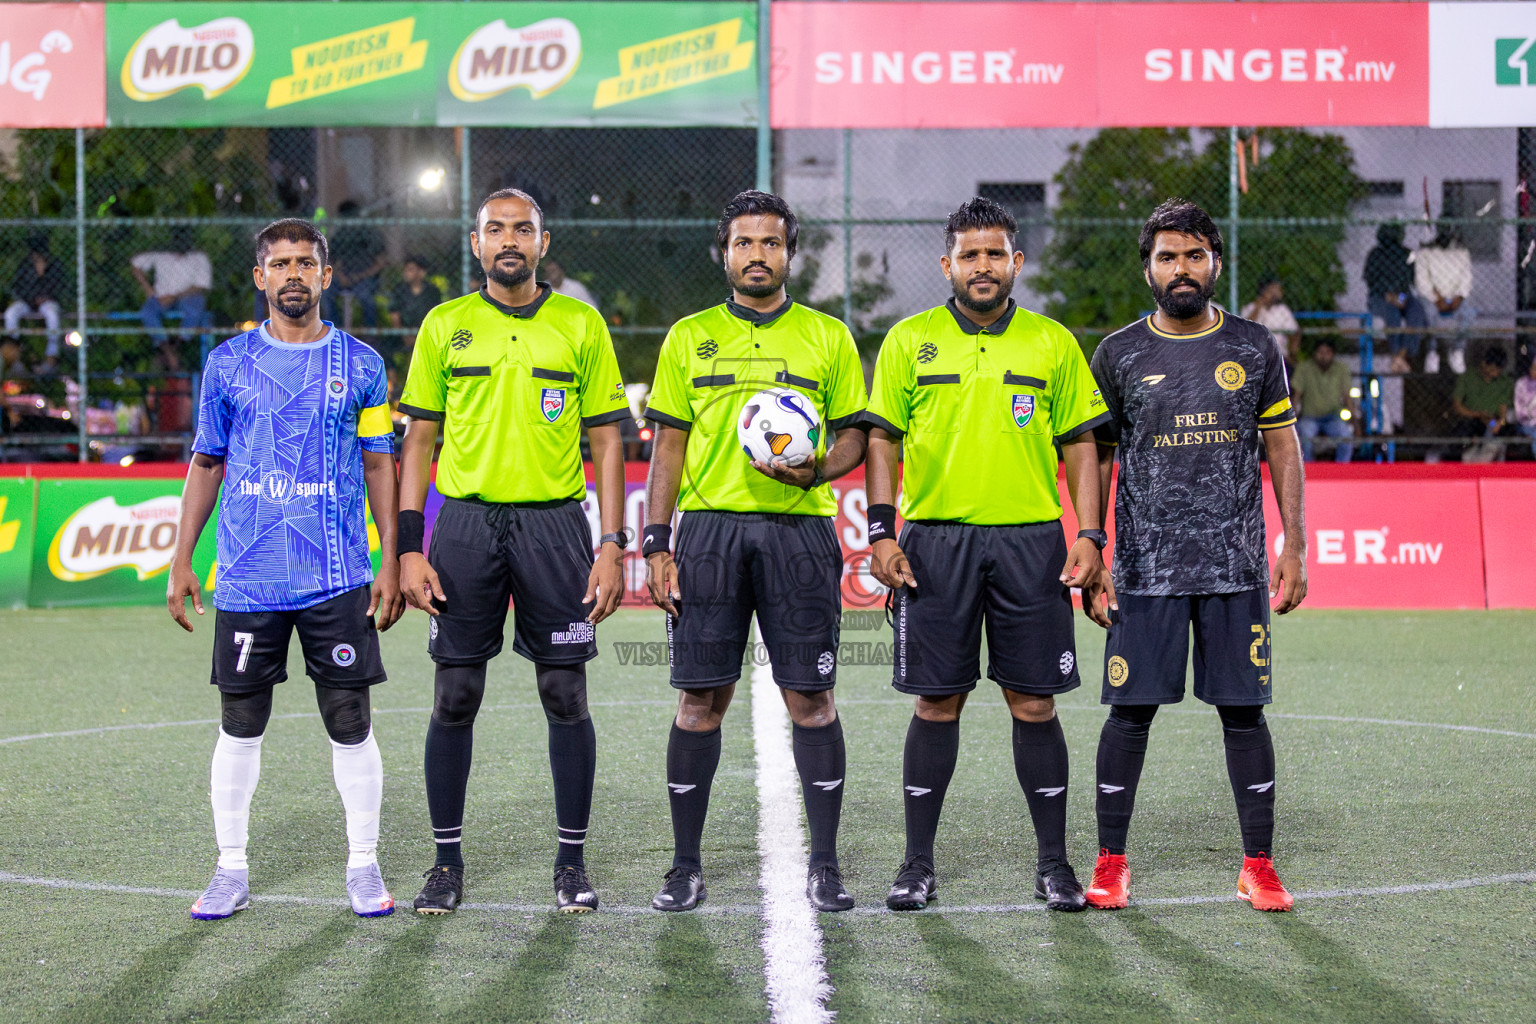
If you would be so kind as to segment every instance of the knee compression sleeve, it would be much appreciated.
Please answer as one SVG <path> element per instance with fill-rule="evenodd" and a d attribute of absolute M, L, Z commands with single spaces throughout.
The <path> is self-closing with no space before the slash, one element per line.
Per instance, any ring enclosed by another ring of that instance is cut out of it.
<path fill-rule="evenodd" d="M 273 698 L 272 687 L 247 693 L 221 693 L 221 730 L 233 738 L 252 739 L 263 735 L 271 714 Z"/>
<path fill-rule="evenodd" d="M 588 718 L 586 668 L 584 664 L 558 666 L 541 664 L 536 666 L 536 680 L 540 699 L 549 724 L 575 724 Z"/>
<path fill-rule="evenodd" d="M 473 724 L 483 698 L 486 679 L 486 662 L 473 665 L 459 666 L 437 665 L 435 677 L 435 696 L 432 717 L 439 723 L 452 726 Z"/>
<path fill-rule="evenodd" d="M 349 689 L 324 686 L 316 684 L 316 694 L 319 710 L 327 733 L 333 742 L 349 746 L 364 742 L 371 728 L 371 703 L 368 688 Z"/>

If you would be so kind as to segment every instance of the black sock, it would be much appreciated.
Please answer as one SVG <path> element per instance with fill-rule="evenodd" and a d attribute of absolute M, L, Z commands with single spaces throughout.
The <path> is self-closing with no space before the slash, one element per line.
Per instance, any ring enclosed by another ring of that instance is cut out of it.
<path fill-rule="evenodd" d="M 690 732 L 682 729 L 674 723 L 670 733 L 667 754 L 667 782 L 674 833 L 674 866 L 701 869 L 701 839 L 708 808 L 711 786 L 719 762 L 721 747 L 721 731 L 719 727 L 707 732 Z"/>
<path fill-rule="evenodd" d="M 1272 855 L 1275 794 L 1275 757 L 1271 736 L 1261 711 L 1255 715 L 1239 715 L 1231 712 L 1248 712 L 1248 708 L 1234 709 L 1222 708 L 1223 735 L 1228 772 L 1237 807 L 1243 845 L 1247 856 Z"/>
<path fill-rule="evenodd" d="M 837 865 L 836 843 L 842 805 L 846 767 L 846 750 L 840 718 L 823 727 L 808 727 L 792 724 L 792 745 L 794 758 L 801 782 L 810 839 L 809 867 L 813 868 L 826 864 Z"/>
<path fill-rule="evenodd" d="M 1101 732 L 1096 761 L 1096 810 L 1100 848 L 1111 854 L 1124 855 L 1129 827 L 1149 739 L 1149 732 L 1156 705 L 1140 706 L 1113 706 Z"/>
<path fill-rule="evenodd" d="M 429 814 L 436 843 L 436 866 L 464 867 L 461 842 L 466 789 L 472 760 L 473 736 L 473 723 L 453 726 L 441 724 L 435 717 L 429 720 L 425 749 L 425 774 Z"/>
<path fill-rule="evenodd" d="M 584 866 L 584 845 L 589 824 L 596 760 L 596 739 L 594 725 L 589 717 L 574 723 L 548 722 L 549 753 L 553 780 L 558 837 L 555 865 Z"/>
<path fill-rule="evenodd" d="M 907 732 L 903 762 L 903 787 L 906 835 L 906 859 L 918 858 L 932 868 L 934 842 L 945 796 L 957 763 L 959 740 L 959 721 L 939 722 L 924 720 L 914 713 Z"/>
<path fill-rule="evenodd" d="M 1031 722 L 1014 718 L 1013 723 L 1013 750 L 1016 775 L 1026 797 L 1037 838 L 1037 869 L 1042 872 L 1068 863 L 1066 847 L 1066 819 L 1068 772 L 1068 751 L 1059 718 L 1054 715 L 1049 721 Z"/>

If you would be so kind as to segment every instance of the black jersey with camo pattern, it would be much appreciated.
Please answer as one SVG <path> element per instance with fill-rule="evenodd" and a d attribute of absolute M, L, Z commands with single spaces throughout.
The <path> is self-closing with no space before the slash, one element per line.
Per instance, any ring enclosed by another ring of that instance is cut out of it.
<path fill-rule="evenodd" d="M 1222 312 L 1219 325 L 1198 335 L 1172 336 L 1155 330 L 1147 317 L 1103 339 L 1090 364 L 1113 421 L 1095 429 L 1099 443 L 1118 445 L 1120 466 L 1114 513 L 1113 577 L 1118 591 L 1150 595 L 1226 594 L 1264 586 L 1268 583 L 1259 452 L 1259 431 L 1294 424 L 1282 354 L 1267 327 Z"/>

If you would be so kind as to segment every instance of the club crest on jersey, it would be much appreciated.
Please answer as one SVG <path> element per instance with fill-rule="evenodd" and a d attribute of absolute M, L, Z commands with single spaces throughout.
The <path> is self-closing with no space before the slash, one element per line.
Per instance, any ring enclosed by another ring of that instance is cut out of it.
<path fill-rule="evenodd" d="M 466 348 L 471 344 L 473 339 L 471 331 L 467 329 L 459 329 L 451 336 L 451 347 L 456 350 L 462 350 Z"/>
<path fill-rule="evenodd" d="M 1027 426 L 1032 419 L 1035 409 L 1035 396 L 1027 394 L 1013 394 L 1012 399 L 1012 416 L 1017 426 L 1021 428 Z"/>
<path fill-rule="evenodd" d="M 1220 364 L 1215 371 L 1215 379 L 1219 386 L 1228 391 L 1235 391 L 1241 388 L 1246 380 L 1246 373 L 1244 369 L 1239 363 L 1232 361 L 1227 361 Z"/>
<path fill-rule="evenodd" d="M 700 358 L 707 359 L 713 358 L 718 352 L 718 344 L 712 339 L 707 339 L 696 347 L 696 353 Z"/>
<path fill-rule="evenodd" d="M 345 383 L 340 377 L 333 377 L 328 382 L 327 386 L 330 394 L 337 396 L 342 395 L 345 390 Z"/>
<path fill-rule="evenodd" d="M 937 357 L 938 353 L 937 347 L 932 341 L 922 343 L 917 355 L 917 360 L 922 363 L 927 364 Z"/>
<path fill-rule="evenodd" d="M 566 389 L 544 388 L 541 395 L 541 410 L 546 420 L 552 423 L 557 421 L 561 415 L 565 406 Z"/>

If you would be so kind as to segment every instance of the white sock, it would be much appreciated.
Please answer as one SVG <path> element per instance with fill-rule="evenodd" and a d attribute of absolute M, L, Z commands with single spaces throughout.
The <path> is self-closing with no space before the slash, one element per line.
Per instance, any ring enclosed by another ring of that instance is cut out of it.
<path fill-rule="evenodd" d="M 372 729 L 362 743 L 347 745 L 332 742 L 334 779 L 344 806 L 349 847 L 348 870 L 364 867 L 376 861 L 383 779 L 382 760 Z"/>
<path fill-rule="evenodd" d="M 241 738 L 229 735 L 221 729 L 212 758 L 211 773 L 211 799 L 216 837 L 220 852 L 217 866 L 229 870 L 248 870 L 246 851 L 248 836 L 249 806 L 260 776 L 260 756 L 263 737 Z"/>

